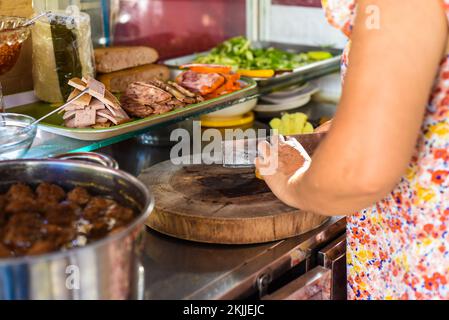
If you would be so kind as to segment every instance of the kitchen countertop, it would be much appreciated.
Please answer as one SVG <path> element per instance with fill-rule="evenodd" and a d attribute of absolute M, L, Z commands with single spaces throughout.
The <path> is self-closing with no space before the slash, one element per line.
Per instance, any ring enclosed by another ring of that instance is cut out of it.
<path fill-rule="evenodd" d="M 285 264 L 290 265 L 296 257 L 307 254 L 308 249 L 328 233 L 343 234 L 345 229 L 345 218 L 333 218 L 319 228 L 301 236 L 266 244 L 237 246 L 200 244 L 172 238 L 146 228 L 143 262 L 145 278 L 143 299 L 235 299 L 249 297 L 258 277 L 271 269 L 281 268 L 280 265 Z M 290 266 L 285 266 L 283 270 L 287 271 Z"/>
<path fill-rule="evenodd" d="M 181 240 L 166 236 L 147 228 L 144 239 L 144 252 L 141 271 L 144 274 L 140 289 L 140 299 L 234 299 L 252 297 L 258 291 L 256 287 L 261 276 L 268 274 L 272 278 L 276 278 L 278 273 L 287 271 L 296 265 L 306 260 L 310 254 L 311 248 L 319 247 L 320 243 L 334 239 L 345 232 L 345 219 L 336 217 L 331 219 L 319 228 L 306 234 L 285 240 L 270 243 L 254 245 L 214 245 L 197 243 Z M 111 155 L 118 161 L 121 169 L 137 176 L 142 170 L 159 162 L 169 159 L 170 147 L 149 145 L 144 142 L 154 141 L 155 131 L 98 150 L 96 151 Z M 309 267 L 313 267 L 314 261 L 308 261 Z"/>

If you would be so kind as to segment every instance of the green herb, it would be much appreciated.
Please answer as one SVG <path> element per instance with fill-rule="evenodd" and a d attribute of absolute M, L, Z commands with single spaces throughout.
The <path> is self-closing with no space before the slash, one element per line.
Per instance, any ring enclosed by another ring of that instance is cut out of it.
<path fill-rule="evenodd" d="M 233 67 L 233 69 L 243 69 L 258 70 L 262 69 L 281 70 L 292 70 L 301 66 L 314 62 L 328 59 L 333 56 L 329 52 L 321 51 L 302 53 L 294 53 L 272 47 L 264 49 L 252 47 L 250 41 L 243 37 L 235 37 L 224 42 L 211 50 L 209 54 L 198 56 L 195 61 L 196 63 L 228 65 Z"/>

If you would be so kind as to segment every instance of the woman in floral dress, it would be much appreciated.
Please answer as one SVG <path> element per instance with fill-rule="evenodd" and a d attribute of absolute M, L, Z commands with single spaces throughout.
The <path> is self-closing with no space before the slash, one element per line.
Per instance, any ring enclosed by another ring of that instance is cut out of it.
<path fill-rule="evenodd" d="M 264 177 L 268 185 L 280 199 L 291 206 L 325 215 L 347 215 L 347 241 L 348 297 L 352 299 L 449 299 L 449 54 L 448 40 L 449 0 L 322 0 L 330 23 L 339 28 L 350 38 L 351 44 L 345 51 L 342 68 L 344 77 L 343 94 L 330 130 L 326 138 L 311 159 L 305 154 L 297 156 L 288 142 L 281 141 L 279 151 L 267 143 L 260 144 L 262 157 L 256 160 L 260 172 L 275 159 L 274 154 L 280 156 L 276 173 Z"/>

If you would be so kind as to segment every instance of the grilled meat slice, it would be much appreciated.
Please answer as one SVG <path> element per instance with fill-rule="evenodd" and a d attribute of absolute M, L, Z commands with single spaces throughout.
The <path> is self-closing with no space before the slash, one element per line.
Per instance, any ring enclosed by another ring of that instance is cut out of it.
<path fill-rule="evenodd" d="M 143 104 L 147 104 L 162 103 L 167 101 L 172 98 L 172 94 L 169 93 L 158 87 L 151 84 L 140 82 L 136 82 L 129 85 L 124 95 L 134 100 Z"/>
<path fill-rule="evenodd" d="M 197 102 L 196 98 L 191 97 L 184 94 L 179 90 L 173 86 L 156 79 L 149 81 L 152 84 L 169 93 L 173 96 L 180 101 L 185 103 L 188 104 L 192 104 Z"/>
<path fill-rule="evenodd" d="M 151 115 L 162 114 L 172 110 L 182 108 L 186 106 L 186 104 L 191 104 L 203 101 L 205 100 L 203 98 L 177 84 L 172 82 L 169 84 L 159 80 L 155 79 L 147 83 L 137 82 L 130 85 L 121 99 L 122 106 L 127 113 L 133 116 L 141 118 L 147 117 Z"/>
<path fill-rule="evenodd" d="M 173 93 L 165 91 L 166 87 L 162 82 L 154 82 L 154 84 L 136 83 L 131 84 L 125 94 L 122 96 L 121 101 L 123 107 L 130 115 L 141 118 L 147 117 L 154 114 L 162 114 L 171 111 L 176 107 L 185 106 L 185 103 L 177 100 Z"/>
<path fill-rule="evenodd" d="M 175 82 L 171 81 L 168 81 L 167 83 L 172 86 L 183 94 L 190 97 L 195 98 L 198 96 L 194 93 L 181 86 Z"/>
<path fill-rule="evenodd" d="M 171 101 L 166 102 L 166 105 L 170 106 L 174 109 L 179 109 L 185 107 L 185 103 L 182 102 L 174 98 L 174 99 L 169 100 Z"/>
<path fill-rule="evenodd" d="M 167 104 L 157 104 L 152 106 L 154 111 L 154 114 L 163 114 L 172 110 L 173 110 L 173 106 L 171 106 Z"/>
<path fill-rule="evenodd" d="M 176 82 L 183 87 L 193 92 L 201 95 L 205 95 L 212 92 L 222 85 L 225 82 L 225 78 L 221 75 L 217 73 L 199 73 L 189 70 L 182 73 L 176 78 Z"/>
<path fill-rule="evenodd" d="M 203 97 L 188 90 L 175 82 L 171 81 L 168 81 L 169 84 L 185 95 L 189 97 L 195 98 L 196 101 L 195 102 L 197 103 L 205 101 L 205 100 Z"/>
<path fill-rule="evenodd" d="M 129 115 L 140 118 L 144 118 L 154 114 L 154 110 L 150 105 L 139 102 L 125 95 L 126 96 L 122 96 L 121 100 L 122 106 Z"/>

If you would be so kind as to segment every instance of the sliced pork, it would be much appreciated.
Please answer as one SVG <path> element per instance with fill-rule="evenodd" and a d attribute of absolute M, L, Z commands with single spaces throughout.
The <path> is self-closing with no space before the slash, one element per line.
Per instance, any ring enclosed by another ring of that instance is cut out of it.
<path fill-rule="evenodd" d="M 204 100 L 203 98 L 184 88 L 182 90 L 178 87 L 159 80 L 152 80 L 146 83 L 140 82 L 136 82 L 129 85 L 125 93 L 121 98 L 121 104 L 125 111 L 130 115 L 135 117 L 144 118 L 153 115 L 157 115 L 172 111 L 172 110 L 185 107 L 186 105 L 200 102 Z"/>
<path fill-rule="evenodd" d="M 225 82 L 225 78 L 221 74 L 217 73 L 200 73 L 189 70 L 182 73 L 176 78 L 176 82 L 183 87 L 193 92 L 201 95 L 205 95 L 210 93 L 214 91 L 219 87 Z"/>

